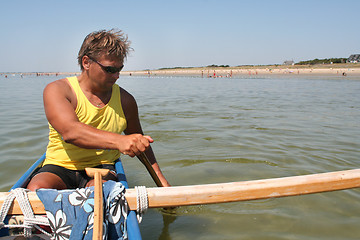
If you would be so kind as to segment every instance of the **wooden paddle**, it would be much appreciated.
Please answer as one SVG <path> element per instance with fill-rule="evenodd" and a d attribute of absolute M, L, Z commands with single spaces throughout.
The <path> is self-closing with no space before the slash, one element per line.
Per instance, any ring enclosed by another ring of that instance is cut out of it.
<path fill-rule="evenodd" d="M 238 182 L 214 184 L 187 186 L 172 187 L 164 188 L 147 188 L 149 203 L 149 208 L 157 208 L 203 204 L 207 204 L 231 202 L 272 198 L 300 195 L 356 188 L 360 187 L 360 169 L 350 170 L 300 176 Z M 45 209 L 35 192 L 28 193 L 29 199 L 35 214 L 45 214 Z M 127 189 L 125 194 L 130 210 L 136 210 L 137 206 L 136 189 Z M 22 210 L 15 199 L 15 204 L 13 204 L 9 211 L 9 215 L 22 215 Z M 0 192 L 0 205 L 3 204 L 8 192 Z"/>
<path fill-rule="evenodd" d="M 95 188 L 94 197 L 94 217 L 93 236 L 93 240 L 98 240 L 103 239 L 103 200 L 102 181 L 102 177 L 107 175 L 109 173 L 109 169 L 91 168 L 85 168 L 85 170 L 88 176 L 94 178 L 94 184 Z"/>
<path fill-rule="evenodd" d="M 141 152 L 141 153 L 138 157 L 140 160 L 145 166 L 147 170 L 158 187 L 164 187 L 164 186 L 160 180 L 158 176 L 154 170 L 148 158 L 144 152 Z"/>

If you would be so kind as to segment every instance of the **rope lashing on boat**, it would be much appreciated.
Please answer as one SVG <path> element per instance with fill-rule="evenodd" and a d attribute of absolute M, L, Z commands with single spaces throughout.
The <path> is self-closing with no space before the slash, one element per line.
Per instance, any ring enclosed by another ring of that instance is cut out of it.
<path fill-rule="evenodd" d="M 136 193 L 137 193 L 136 197 L 137 201 L 137 218 L 139 223 L 141 223 L 143 214 L 147 211 L 148 207 L 148 197 L 147 193 L 146 188 L 145 186 L 135 186 Z"/>
<path fill-rule="evenodd" d="M 28 238 L 31 237 L 33 227 L 50 237 L 51 235 L 37 225 L 44 225 L 49 226 L 48 218 L 40 216 L 35 216 L 30 203 L 27 193 L 30 190 L 22 188 L 15 188 L 17 189 L 12 189 L 10 193 L 6 198 L 4 202 L 0 211 L 0 229 L 4 227 L 9 228 L 24 228 L 24 237 Z M 24 216 L 24 220 L 23 224 L 11 225 L 5 224 L 4 222 L 10 208 L 12 204 L 15 199 L 17 200 L 22 211 Z"/>

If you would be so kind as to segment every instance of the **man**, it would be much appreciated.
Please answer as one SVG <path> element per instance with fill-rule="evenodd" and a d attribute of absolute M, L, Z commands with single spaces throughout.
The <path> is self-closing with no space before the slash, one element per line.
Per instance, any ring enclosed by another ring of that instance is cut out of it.
<path fill-rule="evenodd" d="M 84 171 L 85 167 L 99 167 L 114 170 L 114 162 L 122 153 L 133 157 L 145 152 L 160 180 L 164 186 L 170 186 L 160 169 L 150 145 L 153 141 L 150 136 L 144 136 L 139 119 L 136 101 L 131 94 L 115 84 L 130 48 L 130 43 L 121 31 L 107 31 L 103 30 L 91 33 L 86 37 L 78 54 L 78 62 L 82 71 L 80 77 L 72 77 L 55 81 L 46 86 L 43 97 L 46 116 L 49 122 L 49 142 L 46 154 L 46 159 L 42 167 L 29 183 L 27 188 L 33 191 L 40 188 L 66 189 L 89 186 L 93 185 L 93 179 L 89 179 Z M 113 170 L 103 180 L 116 180 L 116 175 Z M 127 135 L 121 135 L 122 131 Z"/>

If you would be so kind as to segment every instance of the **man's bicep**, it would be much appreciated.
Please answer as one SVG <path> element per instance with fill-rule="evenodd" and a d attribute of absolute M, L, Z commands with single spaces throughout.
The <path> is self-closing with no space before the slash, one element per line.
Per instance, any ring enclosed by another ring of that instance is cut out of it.
<path fill-rule="evenodd" d="M 73 107 L 71 103 L 65 93 L 66 93 L 64 89 L 58 84 L 49 84 L 44 90 L 44 96 L 43 94 L 44 102 L 44 107 L 46 116 L 50 124 L 60 133 L 64 131 L 74 122 L 78 122 L 78 119 L 76 115 Z"/>

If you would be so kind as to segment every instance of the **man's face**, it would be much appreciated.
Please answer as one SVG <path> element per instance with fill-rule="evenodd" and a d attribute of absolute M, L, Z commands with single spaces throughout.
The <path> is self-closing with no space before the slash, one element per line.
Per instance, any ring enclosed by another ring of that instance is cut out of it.
<path fill-rule="evenodd" d="M 112 86 L 116 81 L 119 77 L 119 73 L 123 67 L 123 60 L 120 60 L 114 56 L 101 55 L 98 59 L 91 59 L 90 57 L 91 63 L 89 70 L 89 71 L 94 78 L 98 83 L 99 85 L 103 85 L 103 87 L 112 87 Z"/>

